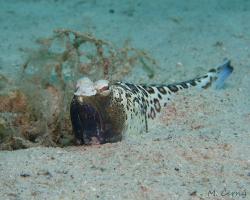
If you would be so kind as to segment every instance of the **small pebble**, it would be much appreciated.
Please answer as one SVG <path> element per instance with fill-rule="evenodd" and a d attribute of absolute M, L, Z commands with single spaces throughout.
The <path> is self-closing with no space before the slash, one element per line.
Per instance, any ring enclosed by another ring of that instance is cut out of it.
<path fill-rule="evenodd" d="M 190 196 L 196 196 L 197 191 L 192 191 L 194 192 L 190 193 Z"/>
<path fill-rule="evenodd" d="M 52 175 L 49 171 L 45 171 L 41 170 L 43 171 L 38 172 L 37 175 L 42 175 L 50 177 L 54 177 Z"/>
<path fill-rule="evenodd" d="M 32 175 L 25 173 L 20 174 L 21 177 L 30 177 Z"/>
<path fill-rule="evenodd" d="M 110 9 L 109 12 L 110 13 L 112 14 L 116 12 L 115 11 L 114 9 Z"/>
<path fill-rule="evenodd" d="M 183 67 L 183 64 L 180 62 L 179 61 L 176 65 L 176 67 Z"/>

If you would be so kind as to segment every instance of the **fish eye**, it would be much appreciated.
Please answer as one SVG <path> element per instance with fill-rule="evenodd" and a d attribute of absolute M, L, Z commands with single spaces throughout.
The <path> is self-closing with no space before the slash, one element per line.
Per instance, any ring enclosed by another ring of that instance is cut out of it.
<path fill-rule="evenodd" d="M 108 90 L 109 90 L 109 86 L 105 86 L 101 88 L 100 91 L 101 92 Z"/>
<path fill-rule="evenodd" d="M 109 82 L 106 80 L 99 80 L 95 82 L 95 88 L 97 91 L 97 93 L 103 96 L 106 96 L 110 94 L 109 86 Z"/>
<path fill-rule="evenodd" d="M 95 88 L 94 84 L 89 78 L 85 77 L 82 78 L 78 80 L 76 85 L 76 89 L 74 93 L 77 96 L 92 96 L 96 94 L 97 92 Z"/>

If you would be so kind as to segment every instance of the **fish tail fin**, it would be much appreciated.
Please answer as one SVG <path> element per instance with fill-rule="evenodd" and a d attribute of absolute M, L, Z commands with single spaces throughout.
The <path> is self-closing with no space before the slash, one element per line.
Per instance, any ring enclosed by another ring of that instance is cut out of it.
<path fill-rule="evenodd" d="M 230 75 L 233 71 L 234 68 L 233 67 L 231 64 L 231 61 L 227 59 L 225 59 L 224 63 L 219 66 L 216 71 L 217 71 L 215 83 L 214 84 L 216 89 L 221 89 L 224 85 L 225 81 Z"/>
<path fill-rule="evenodd" d="M 230 75 L 233 71 L 233 66 L 231 65 L 231 61 L 227 59 L 225 59 L 223 63 L 216 68 L 218 69 L 210 69 L 208 73 L 204 76 L 200 77 L 196 79 L 197 85 L 199 87 L 203 89 L 205 89 L 211 86 L 216 89 L 220 89 L 223 88 L 224 85 L 226 80 Z"/>
<path fill-rule="evenodd" d="M 212 86 L 212 87 L 216 89 L 220 89 L 223 88 L 224 85 L 226 80 L 230 75 L 233 71 L 233 66 L 231 65 L 231 61 L 227 59 L 225 59 L 223 63 L 217 67 L 217 69 L 214 68 L 209 70 L 205 75 L 191 80 L 184 82 L 186 83 L 190 86 L 196 86 L 197 88 L 206 89 Z"/>
<path fill-rule="evenodd" d="M 178 83 L 170 84 L 166 86 L 169 89 L 174 92 L 176 92 L 179 90 L 195 87 L 201 89 L 206 89 L 212 86 L 213 87 L 216 89 L 219 89 L 223 87 L 226 80 L 229 77 L 233 70 L 233 66 L 231 66 L 231 64 L 230 60 L 226 59 L 225 59 L 223 63 L 216 69 L 214 68 L 209 70 L 205 75 L 186 81 Z"/>

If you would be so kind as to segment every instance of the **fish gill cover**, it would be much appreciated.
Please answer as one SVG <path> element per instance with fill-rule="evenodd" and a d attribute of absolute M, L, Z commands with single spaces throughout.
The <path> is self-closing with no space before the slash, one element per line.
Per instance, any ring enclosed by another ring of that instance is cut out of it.
<path fill-rule="evenodd" d="M 38 39 L 39 49 L 28 50 L 28 58 L 21 67 L 21 72 L 18 76 L 18 80 L 12 81 L 0 74 L 0 149 L 8 150 L 32 147 L 41 145 L 46 146 L 64 146 L 72 144 L 73 137 L 69 114 L 69 105 L 75 89 L 75 84 L 77 79 L 83 76 L 87 76 L 94 80 L 103 79 L 107 79 L 111 81 L 121 80 L 132 72 L 135 67 L 141 67 L 147 74 L 149 78 L 153 78 L 154 74 L 153 67 L 157 66 L 155 60 L 145 52 L 132 47 L 126 43 L 122 48 L 118 48 L 110 42 L 99 39 L 88 33 L 82 33 L 64 29 L 62 30 L 55 30 L 51 37 Z"/>

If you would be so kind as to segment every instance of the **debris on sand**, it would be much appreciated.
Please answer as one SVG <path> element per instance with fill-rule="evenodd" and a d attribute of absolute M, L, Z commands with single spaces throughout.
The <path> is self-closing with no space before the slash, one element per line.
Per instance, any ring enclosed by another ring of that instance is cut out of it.
<path fill-rule="evenodd" d="M 0 99 L 0 149 L 13 149 L 26 148 L 39 145 L 50 146 L 63 146 L 72 144 L 73 140 L 72 130 L 69 115 L 69 105 L 75 88 L 74 85 L 80 77 L 87 76 L 93 80 L 107 79 L 111 82 L 119 80 L 120 81 L 130 74 L 135 67 L 139 67 L 146 72 L 149 78 L 153 78 L 156 61 L 145 52 L 132 47 L 126 44 L 121 48 L 117 48 L 110 42 L 95 37 L 91 34 L 78 32 L 67 29 L 55 30 L 51 37 L 39 39 L 37 41 L 39 48 L 35 50 L 28 51 L 28 57 L 22 66 L 21 73 L 16 83 L 10 84 L 4 76 L 0 75 L 0 86 L 1 90 Z M 6 87 L 8 89 L 3 91 Z"/>

